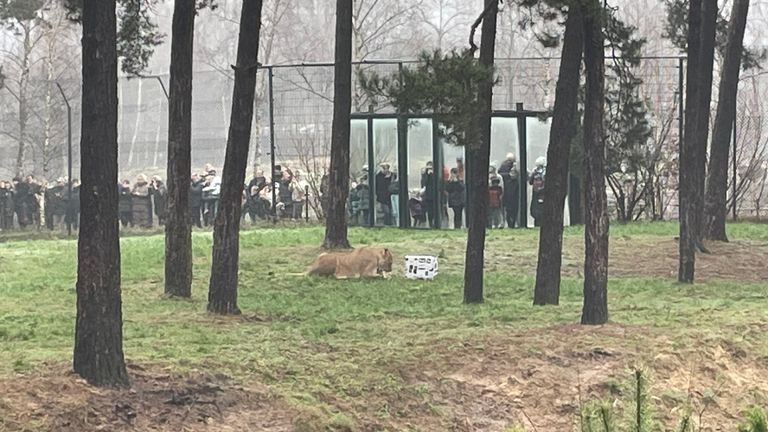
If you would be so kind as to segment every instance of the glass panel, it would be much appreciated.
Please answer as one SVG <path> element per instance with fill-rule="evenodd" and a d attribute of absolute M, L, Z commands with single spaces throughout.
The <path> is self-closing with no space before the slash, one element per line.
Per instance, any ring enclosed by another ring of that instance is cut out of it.
<path fill-rule="evenodd" d="M 411 226 L 425 228 L 434 225 L 434 218 L 436 195 L 436 182 L 434 176 L 432 156 L 433 151 L 432 124 L 431 119 L 410 119 L 408 125 L 408 190 L 409 194 L 408 207 L 411 218 Z"/>
<path fill-rule="evenodd" d="M 351 120 L 350 143 L 350 190 L 347 207 L 349 220 L 349 225 L 356 225 L 367 226 L 369 223 L 370 194 L 368 174 L 368 133 L 367 120 L 355 119 Z"/>
<path fill-rule="evenodd" d="M 442 139 L 441 147 L 443 171 L 443 184 L 442 189 L 444 193 L 443 206 L 443 210 L 442 227 L 448 229 L 458 229 L 466 227 L 466 188 L 464 164 L 465 151 L 463 147 L 453 145 Z"/>
<path fill-rule="evenodd" d="M 375 202 L 376 209 L 375 222 L 377 226 L 387 226 L 398 225 L 398 219 L 399 201 L 398 188 L 396 180 L 397 176 L 398 141 L 397 132 L 397 119 L 373 119 L 373 149 L 376 174 L 374 180 Z"/>
<path fill-rule="evenodd" d="M 519 153 L 518 118 L 493 118 L 491 128 L 491 153 L 489 170 L 489 214 L 488 227 L 514 227 L 518 226 L 520 203 L 520 180 L 518 159 Z M 498 188 L 493 184 L 498 183 Z"/>
<path fill-rule="evenodd" d="M 546 153 L 548 148 L 551 120 L 549 119 L 543 121 L 537 118 L 528 117 L 526 120 L 528 148 L 527 163 L 531 175 L 528 187 L 528 191 L 530 210 L 528 213 L 528 220 L 529 226 L 535 226 L 535 221 L 532 215 L 536 213 L 536 208 L 542 192 L 536 190 L 534 198 L 534 189 L 541 187 L 537 179 L 537 173 L 543 173 L 543 186 L 546 186 Z M 564 225 L 570 225 L 570 214 L 566 196 L 566 204 L 564 210 Z M 535 182 L 537 187 L 531 186 L 531 181 Z M 538 167 L 537 162 L 545 164 Z"/>

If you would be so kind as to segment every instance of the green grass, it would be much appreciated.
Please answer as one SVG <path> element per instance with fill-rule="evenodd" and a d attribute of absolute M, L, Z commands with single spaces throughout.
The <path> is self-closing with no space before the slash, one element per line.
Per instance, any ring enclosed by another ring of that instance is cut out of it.
<path fill-rule="evenodd" d="M 450 251 L 441 263 L 441 273 L 435 281 L 409 281 L 397 276 L 394 280 L 341 281 L 284 275 L 303 271 L 316 254 L 324 231 L 319 226 L 290 229 L 253 229 L 242 233 L 239 298 L 243 318 L 217 318 L 204 312 L 212 242 L 210 233 L 194 233 L 194 283 L 192 300 L 163 300 L 163 236 L 131 236 L 121 240 L 123 291 L 124 349 L 129 362 L 162 364 L 178 370 L 213 369 L 242 379 L 263 381 L 300 405 L 321 405 L 328 395 L 346 400 L 371 392 L 420 392 L 394 373 L 399 365 L 436 359 L 445 354 L 433 348 L 460 345 L 464 341 L 514 331 L 536 330 L 580 321 L 581 280 L 564 277 L 559 308 L 532 307 L 533 275 L 512 267 L 486 273 L 486 301 L 483 305 L 462 306 L 461 250 L 466 233 L 383 229 L 352 229 L 350 239 L 353 244 L 389 245 L 397 254 Z M 33 370 L 45 362 L 68 362 L 71 356 L 75 310 L 76 243 L 71 240 L 31 240 L 0 242 L 0 375 Z M 611 322 L 663 331 L 678 346 L 725 337 L 740 341 L 763 356 L 768 356 L 768 343 L 755 325 L 766 325 L 767 284 L 732 282 L 715 282 L 684 286 L 668 278 L 611 278 L 609 291 Z M 535 255 L 538 234 L 536 230 L 490 232 L 488 248 L 508 248 L 513 256 Z M 640 245 L 653 244 L 655 239 L 676 235 L 677 225 L 667 223 L 612 226 L 612 235 L 629 237 Z M 768 225 L 736 224 L 729 227 L 731 238 L 768 241 Z M 564 236 L 574 239 L 583 234 L 579 228 L 567 228 Z M 334 421 L 345 423 L 347 418 L 338 413 Z"/>

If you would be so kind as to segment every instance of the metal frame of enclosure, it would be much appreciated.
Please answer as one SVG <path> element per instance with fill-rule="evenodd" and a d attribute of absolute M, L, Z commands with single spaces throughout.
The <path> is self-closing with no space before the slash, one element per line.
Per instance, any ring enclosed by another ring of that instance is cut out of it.
<path fill-rule="evenodd" d="M 414 140 L 409 138 L 413 125 L 423 121 L 428 123 L 431 130 L 429 143 L 421 142 L 415 144 L 422 148 L 426 145 L 431 145 L 430 155 L 427 159 L 433 163 L 434 172 L 433 187 L 438 193 L 434 198 L 436 210 L 434 217 L 436 229 L 446 227 L 444 219 L 445 197 L 442 192 L 445 179 L 444 174 L 447 170 L 445 155 L 445 150 L 448 145 L 463 154 L 463 150 L 444 142 L 438 132 L 439 125 L 434 119 L 434 114 L 411 114 L 407 115 L 366 113 L 355 113 L 351 115 L 352 122 L 364 122 L 369 185 L 368 201 L 370 211 L 368 215 L 367 226 L 381 225 L 375 210 L 376 199 L 375 168 L 382 162 L 375 160 L 377 141 L 375 133 L 375 122 L 384 120 L 395 121 L 397 125 L 397 153 L 392 165 L 398 167 L 399 209 L 395 226 L 407 228 L 412 226 L 408 210 L 409 190 L 413 169 L 409 155 Z M 540 119 L 547 116 L 546 112 L 524 110 L 522 104 L 518 104 L 517 109 L 513 111 L 495 110 L 492 114 L 492 119 L 514 119 L 517 127 L 517 137 L 510 137 L 509 145 L 504 151 L 515 149 L 519 164 L 520 176 L 519 212 L 518 219 L 520 227 L 527 227 L 528 215 L 528 189 L 527 178 L 528 140 L 526 122 L 527 118 Z M 469 178 L 469 172 L 473 169 L 466 160 L 465 178 Z M 471 199 L 468 192 L 467 203 Z"/>

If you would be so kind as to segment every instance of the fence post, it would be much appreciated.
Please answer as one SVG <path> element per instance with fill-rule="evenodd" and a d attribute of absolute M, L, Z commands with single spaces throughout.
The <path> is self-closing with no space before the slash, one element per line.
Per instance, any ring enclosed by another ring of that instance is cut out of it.
<path fill-rule="evenodd" d="M 523 103 L 517 103 L 516 106 L 518 127 L 518 131 L 520 168 L 520 203 L 519 226 L 522 228 L 528 228 L 528 201 L 527 197 L 528 189 L 527 144 L 527 133 L 526 116 Z"/>
<path fill-rule="evenodd" d="M 68 197 L 66 213 L 67 227 L 67 232 L 68 236 L 72 236 L 72 226 L 73 212 L 71 207 L 72 193 L 72 128 L 71 107 L 67 98 L 60 84 L 57 82 L 55 83 L 58 88 L 66 105 L 67 110 L 68 132 L 67 142 L 68 156 L 68 168 Z"/>
<path fill-rule="evenodd" d="M 274 108 L 273 77 L 273 66 L 267 67 L 268 75 L 268 87 L 269 109 L 270 152 L 270 172 L 271 172 L 270 176 L 272 199 L 273 224 L 277 222 L 277 201 L 275 185 L 275 168 L 276 164 L 275 157 L 275 131 Z"/>

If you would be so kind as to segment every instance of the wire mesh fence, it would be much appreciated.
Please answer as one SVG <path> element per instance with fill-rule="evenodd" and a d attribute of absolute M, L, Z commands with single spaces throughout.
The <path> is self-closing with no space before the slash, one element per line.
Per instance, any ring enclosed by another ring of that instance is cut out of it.
<path fill-rule="evenodd" d="M 333 64 L 264 65 L 259 72 L 249 166 L 259 165 L 268 174 L 273 145 L 276 165 L 302 170 L 315 186 L 328 167 L 333 107 Z M 118 85 L 119 107 L 119 162 L 121 178 L 131 179 L 139 174 L 165 176 L 167 160 L 168 104 L 163 86 L 168 84 L 168 75 L 154 77 L 121 78 Z M 664 190 L 660 205 L 675 208 L 676 156 L 679 134 L 681 73 L 683 60 L 676 57 L 651 57 L 642 59 L 638 72 L 643 82 L 638 91 L 647 102 L 649 120 L 654 136 L 663 148 Z M 231 106 L 233 76 L 226 71 L 196 71 L 193 84 L 192 151 L 193 171 L 199 171 L 207 164 L 221 168 L 224 157 Z M 765 172 L 764 99 L 768 86 L 763 75 L 758 74 L 742 81 L 737 125 L 736 184 L 741 184 L 740 196 L 749 196 L 751 203 L 748 207 L 760 207 L 765 190 L 754 190 Z M 511 110 L 520 102 L 528 110 L 549 111 L 554 104 L 559 58 L 501 58 L 496 61 L 497 84 L 494 89 L 493 107 L 497 110 Z M 66 118 L 62 99 L 56 92 L 51 100 L 45 99 L 45 92 L 35 94 L 38 112 L 44 112 L 46 103 L 50 108 L 49 133 L 40 132 L 44 124 L 39 114 L 30 117 L 28 128 L 36 131 L 27 137 L 27 151 L 23 171 L 32 172 L 51 180 L 66 174 Z M 356 75 L 358 71 L 387 75 L 396 74 L 400 67 L 414 67 L 413 62 L 396 60 L 359 63 L 353 67 L 353 112 L 395 112 L 387 103 L 373 105 L 361 90 Z M 18 140 L 9 132 L 0 137 L 0 178 L 9 178 L 15 173 L 18 156 Z M 73 169 L 79 173 L 80 84 L 72 81 L 63 86 L 73 108 Z M 18 118 L 12 98 L 0 90 L 0 98 L 4 99 L 3 123 L 12 132 Z"/>

